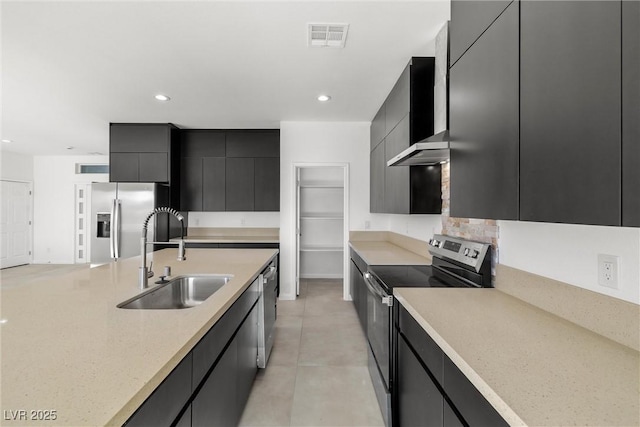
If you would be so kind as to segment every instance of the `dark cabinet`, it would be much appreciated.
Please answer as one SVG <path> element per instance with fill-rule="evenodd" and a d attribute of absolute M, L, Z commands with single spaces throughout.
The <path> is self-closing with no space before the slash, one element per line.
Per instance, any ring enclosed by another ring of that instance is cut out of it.
<path fill-rule="evenodd" d="M 127 426 L 148 426 L 169 425 L 180 413 L 191 394 L 191 376 L 192 362 L 191 353 L 180 362 L 180 363 L 155 390 L 144 403 L 129 419 L 125 424 Z"/>
<path fill-rule="evenodd" d="M 634 1 L 622 1 L 622 138 L 622 225 L 630 227 L 640 227 L 640 121 L 638 117 L 640 110 L 640 2 Z"/>
<path fill-rule="evenodd" d="M 464 53 L 482 34 L 505 9 L 513 0 L 491 1 L 482 1 L 452 0 L 451 5 L 451 12 L 452 20 L 450 26 L 450 62 L 452 66 Z"/>
<path fill-rule="evenodd" d="M 386 167 L 384 138 L 381 143 L 374 148 L 370 155 L 370 212 L 375 213 L 385 212 L 385 204 L 384 200 L 385 192 L 385 175 Z"/>
<path fill-rule="evenodd" d="M 192 426 L 203 426 L 212 427 L 217 426 L 224 427 L 236 425 L 238 420 L 237 387 L 236 376 L 238 372 L 238 341 L 233 339 L 226 349 L 208 378 L 204 382 L 201 389 L 192 402 Z"/>
<path fill-rule="evenodd" d="M 621 2 L 612 1 L 560 2 L 527 2 L 521 2 L 521 56 L 520 106 L 521 121 L 520 134 L 520 220 L 609 225 L 621 225 Z M 636 170 L 639 163 L 635 158 Z"/>
<path fill-rule="evenodd" d="M 189 130 L 184 132 L 182 139 L 182 170 L 181 185 L 184 189 L 181 199 L 181 209 L 187 211 L 279 211 L 280 195 L 279 130 Z"/>
<path fill-rule="evenodd" d="M 170 183 L 178 178 L 175 171 L 179 171 L 179 166 L 172 168 L 172 160 L 177 161 L 179 146 L 177 133 L 178 128 L 171 124 L 145 124 L 111 123 L 110 128 L 110 182 L 147 182 Z"/>
<path fill-rule="evenodd" d="M 451 139 L 450 184 L 450 212 L 452 217 L 507 219 L 518 219 L 519 115 L 518 111 L 519 65 L 518 41 L 519 3 L 513 2 L 450 70 L 450 135 Z M 457 23 L 457 15 L 452 17 L 452 30 Z"/>
<path fill-rule="evenodd" d="M 238 345 L 238 362 L 236 379 L 237 383 L 237 393 L 236 404 L 238 408 L 238 421 L 242 414 L 245 404 L 248 399 L 254 379 L 257 373 L 258 341 L 258 306 L 254 305 L 238 332 L 236 338 Z"/>
<path fill-rule="evenodd" d="M 363 271 L 358 266 L 354 258 L 358 256 L 352 253 L 350 268 L 350 284 L 352 300 L 361 326 L 365 334 L 367 330 L 367 293 L 366 284 L 363 277 Z M 365 267 L 364 272 L 367 272 Z"/>
<path fill-rule="evenodd" d="M 421 179 L 413 180 L 430 176 L 420 172 L 426 170 L 424 166 L 399 167 L 387 167 L 386 162 L 414 143 L 432 135 L 434 127 L 433 117 L 434 113 L 434 86 L 435 60 L 431 57 L 414 57 L 403 71 L 384 103 L 378 111 L 371 124 L 370 191 L 370 211 L 380 213 L 416 214 L 421 213 L 441 213 L 441 187 L 439 174 L 437 185 L 429 181 L 425 187 L 425 181 Z M 440 168 L 439 164 L 430 169 Z"/>
<path fill-rule="evenodd" d="M 394 306 L 396 355 L 395 369 L 396 386 L 394 400 L 396 406 L 395 421 L 401 426 L 486 426 L 499 427 L 508 425 L 492 406 L 472 384 L 409 313 L 405 308 L 398 304 Z"/>

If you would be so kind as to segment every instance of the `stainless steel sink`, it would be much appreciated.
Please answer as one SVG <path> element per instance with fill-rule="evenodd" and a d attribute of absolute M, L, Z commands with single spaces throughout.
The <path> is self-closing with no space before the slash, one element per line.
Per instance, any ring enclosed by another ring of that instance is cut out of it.
<path fill-rule="evenodd" d="M 131 309 L 180 309 L 193 307 L 202 303 L 210 296 L 225 285 L 234 275 L 211 274 L 213 275 L 200 275 L 178 276 L 172 279 L 167 283 L 161 284 L 117 305 L 118 308 Z"/>

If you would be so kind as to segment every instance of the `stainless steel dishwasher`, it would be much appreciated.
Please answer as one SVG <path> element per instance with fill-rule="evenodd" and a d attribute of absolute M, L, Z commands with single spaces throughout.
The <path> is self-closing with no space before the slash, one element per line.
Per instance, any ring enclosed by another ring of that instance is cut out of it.
<path fill-rule="evenodd" d="M 277 312 L 278 274 L 278 257 L 276 256 L 265 270 L 259 275 L 259 283 L 261 294 L 258 304 L 259 323 L 258 340 L 258 368 L 266 368 L 267 363 L 273 346 L 275 327 Z"/>

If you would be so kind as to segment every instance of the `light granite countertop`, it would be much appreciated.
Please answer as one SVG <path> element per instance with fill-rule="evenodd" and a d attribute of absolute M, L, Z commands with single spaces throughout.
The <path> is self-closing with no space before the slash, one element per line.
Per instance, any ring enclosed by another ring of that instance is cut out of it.
<path fill-rule="evenodd" d="M 555 426 L 640 426 L 640 354 L 635 350 L 615 342 L 495 289 L 394 288 L 394 295 L 457 366 L 503 417 L 510 425 Z"/>
<path fill-rule="evenodd" d="M 350 245 L 368 265 L 431 265 L 431 259 L 420 255 L 387 241 L 350 241 Z"/>
<path fill-rule="evenodd" d="M 1 408 L 3 412 L 22 410 L 55 410 L 57 419 L 53 421 L 2 421 L 2 425 L 122 425 L 252 282 L 278 251 L 274 249 L 187 249 L 187 261 L 176 261 L 176 249 L 172 248 L 149 254 L 156 271 L 162 271 L 162 266 L 171 265 L 173 275 L 223 273 L 235 276 L 228 283 L 199 306 L 180 310 L 135 310 L 117 309 L 117 304 L 140 293 L 137 282 L 139 256 L 91 269 L 48 278 L 1 292 L 1 317 L 6 321 L 0 325 L 1 341 Z"/>
<path fill-rule="evenodd" d="M 279 237 L 275 236 L 248 236 L 240 235 L 236 236 L 230 235 L 226 236 L 188 235 L 184 237 L 185 242 L 190 243 L 279 243 Z M 173 238 L 172 241 L 176 241 L 181 240 L 178 238 Z"/>

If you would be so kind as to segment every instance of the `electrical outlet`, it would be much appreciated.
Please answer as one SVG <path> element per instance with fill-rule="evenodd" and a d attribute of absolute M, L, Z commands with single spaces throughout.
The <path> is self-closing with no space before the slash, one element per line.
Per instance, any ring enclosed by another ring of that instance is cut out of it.
<path fill-rule="evenodd" d="M 243 227 L 246 223 L 246 221 L 244 217 L 242 219 L 241 217 L 240 223 Z"/>
<path fill-rule="evenodd" d="M 599 285 L 614 289 L 618 289 L 619 258 L 618 256 L 602 254 L 598 254 L 598 281 Z"/>
<path fill-rule="evenodd" d="M 200 223 L 199 218 L 196 218 L 195 221 L 195 226 L 199 226 Z"/>
<path fill-rule="evenodd" d="M 365 230 L 371 229 L 370 228 L 370 220 L 369 222 L 368 220 L 364 222 L 364 226 Z"/>

